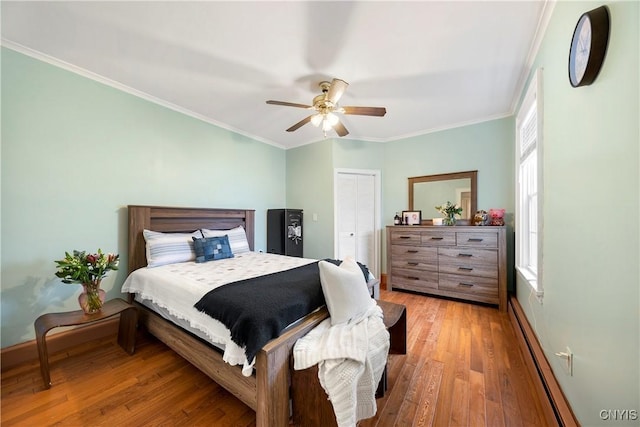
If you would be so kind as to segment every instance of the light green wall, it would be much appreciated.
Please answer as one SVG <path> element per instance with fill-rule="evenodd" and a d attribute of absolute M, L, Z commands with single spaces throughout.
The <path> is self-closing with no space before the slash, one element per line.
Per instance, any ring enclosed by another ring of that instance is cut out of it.
<path fill-rule="evenodd" d="M 478 209 L 505 208 L 512 218 L 514 206 L 514 173 L 512 165 L 514 153 L 513 145 L 514 131 L 513 118 L 504 118 L 401 140 L 385 145 L 385 175 L 384 182 L 385 192 L 384 215 L 386 224 L 391 224 L 396 211 L 406 210 L 408 206 L 408 177 L 474 170 L 478 170 L 477 189 Z M 437 212 L 436 211 L 423 213 L 425 218 L 433 217 Z"/>
<path fill-rule="evenodd" d="M 332 141 L 331 139 L 287 150 L 286 154 L 287 170 L 287 207 L 294 209 L 303 209 L 304 213 L 303 246 L 303 256 L 308 258 L 321 259 L 333 256 L 333 240 L 327 237 L 333 235 L 333 202 L 328 202 L 333 200 L 333 173 L 330 167 L 332 156 Z M 313 221 L 313 214 L 317 214 L 317 221 Z"/>
<path fill-rule="evenodd" d="M 575 89 L 570 86 L 567 75 L 567 54 L 575 25 L 581 14 L 602 4 L 591 2 L 562 2 L 557 3 L 535 62 L 535 68 L 543 67 L 544 140 L 543 257 L 542 261 L 544 296 L 541 304 L 531 295 L 528 284 L 517 281 L 517 296 L 536 332 L 563 390 L 582 425 L 639 425 L 637 420 L 602 420 L 600 410 L 640 410 L 640 340 L 639 288 L 640 240 L 638 223 L 640 202 L 640 108 L 639 29 L 640 15 L 638 2 L 608 2 L 611 18 L 610 40 L 604 65 L 596 81 L 590 86 Z M 568 345 L 574 353 L 574 376 L 565 373 L 562 360 L 553 354 L 564 350 Z"/>
<path fill-rule="evenodd" d="M 383 170 L 385 164 L 384 159 L 385 147 L 386 143 L 352 140 L 334 140 L 333 149 L 333 164 L 334 168 L 347 169 Z"/>
<path fill-rule="evenodd" d="M 55 260 L 63 257 L 65 251 L 102 249 L 119 253 L 123 260 L 120 271 L 108 275 L 103 284 L 110 297 L 117 297 L 127 269 L 127 227 L 126 204 L 137 204 L 206 207 L 256 208 L 256 249 L 266 248 L 266 208 L 285 206 L 285 151 L 213 126 L 72 73 L 4 48 L 2 52 L 2 149 L 1 155 L 2 199 L 2 258 L 1 263 L 2 347 L 33 339 L 33 322 L 37 316 L 45 312 L 77 309 L 79 286 L 62 284 L 55 277 Z"/>
<path fill-rule="evenodd" d="M 408 177 L 477 170 L 477 209 L 505 208 L 507 213 L 505 217 L 508 225 L 512 225 L 514 209 L 514 144 L 514 118 L 504 118 L 391 142 L 384 145 L 383 196 L 383 221 L 385 225 L 391 225 L 396 211 L 408 210 Z M 386 235 L 383 234 L 383 248 L 382 259 L 383 271 L 386 271 Z M 431 212 L 423 213 L 423 218 L 430 218 L 436 215 L 435 209 Z M 510 273 L 508 282 L 511 290 L 513 280 Z M 508 246 L 511 253 L 512 239 L 508 238 Z"/>
<path fill-rule="evenodd" d="M 316 258 L 334 256 L 333 221 L 334 210 L 333 197 L 333 176 L 335 168 L 381 170 L 382 217 L 380 233 L 381 239 L 381 271 L 386 272 L 386 259 L 385 226 L 393 224 L 394 213 L 408 209 L 408 177 L 461 171 L 478 170 L 478 208 L 504 207 L 512 219 L 514 202 L 513 142 L 514 138 L 513 118 L 506 118 L 386 143 L 381 143 L 352 140 L 326 140 L 287 151 L 287 200 L 289 207 L 305 209 L 305 256 Z M 318 222 L 312 222 L 312 213 L 318 213 Z"/>
<path fill-rule="evenodd" d="M 334 229 L 334 172 L 336 168 L 382 170 L 382 144 L 360 141 L 327 139 L 319 142 L 287 150 L 287 205 L 291 208 L 299 208 L 304 210 L 304 240 L 304 257 L 320 259 L 334 256 L 334 241 L 333 237 Z M 317 214 L 317 221 L 313 221 L 313 214 Z"/>

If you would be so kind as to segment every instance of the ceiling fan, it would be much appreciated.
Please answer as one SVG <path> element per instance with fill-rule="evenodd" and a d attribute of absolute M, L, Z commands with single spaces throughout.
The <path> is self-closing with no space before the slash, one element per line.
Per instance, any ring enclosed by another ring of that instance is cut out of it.
<path fill-rule="evenodd" d="M 348 86 L 348 83 L 340 79 L 334 78 L 331 83 L 326 81 L 319 83 L 322 94 L 316 96 L 313 100 L 313 104 L 309 105 L 287 102 L 271 100 L 266 101 L 267 104 L 288 106 L 307 109 L 315 111 L 314 113 L 285 130 L 288 132 L 292 132 L 310 122 L 317 127 L 321 125 L 325 136 L 332 128 L 341 137 L 345 136 L 349 133 L 336 114 L 359 115 L 383 117 L 386 113 L 386 108 L 380 107 L 339 106 L 338 102 Z"/>

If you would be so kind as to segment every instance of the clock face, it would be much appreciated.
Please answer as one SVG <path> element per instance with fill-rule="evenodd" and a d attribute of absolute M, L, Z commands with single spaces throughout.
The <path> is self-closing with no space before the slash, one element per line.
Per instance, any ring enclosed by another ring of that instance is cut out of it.
<path fill-rule="evenodd" d="M 586 14 L 581 17 L 575 29 L 570 51 L 569 66 L 569 75 L 571 83 L 575 88 L 582 80 L 586 71 L 591 51 L 592 33 L 591 21 Z"/>

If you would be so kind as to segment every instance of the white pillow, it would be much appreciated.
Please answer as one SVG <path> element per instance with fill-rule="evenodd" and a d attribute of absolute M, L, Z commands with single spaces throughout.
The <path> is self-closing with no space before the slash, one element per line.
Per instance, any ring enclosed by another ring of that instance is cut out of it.
<path fill-rule="evenodd" d="M 201 238 L 203 236 L 199 230 L 192 233 L 163 233 L 144 229 L 143 233 L 146 243 L 146 247 L 147 267 L 153 267 L 168 264 L 191 261 L 195 261 L 196 256 L 194 248 L 193 237 Z"/>
<path fill-rule="evenodd" d="M 322 289 L 324 294 L 327 307 L 331 318 L 331 324 L 335 325 L 348 322 L 352 320 L 360 317 L 367 311 L 376 304 L 369 293 L 362 271 L 356 262 L 353 258 L 347 257 L 343 261 L 339 267 L 334 264 L 326 261 L 319 261 L 319 270 Z"/>
<path fill-rule="evenodd" d="M 205 238 L 210 237 L 217 237 L 227 235 L 231 249 L 233 254 L 237 254 L 250 251 L 250 249 L 245 230 L 241 225 L 232 229 L 224 230 L 202 229 L 202 233 Z"/>

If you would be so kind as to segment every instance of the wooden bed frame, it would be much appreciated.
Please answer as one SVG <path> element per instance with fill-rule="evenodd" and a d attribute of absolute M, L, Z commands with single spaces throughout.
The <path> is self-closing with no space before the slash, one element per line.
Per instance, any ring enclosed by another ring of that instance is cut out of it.
<path fill-rule="evenodd" d="M 138 303 L 139 320 L 147 330 L 220 385 L 256 411 L 256 426 L 261 427 L 289 426 L 290 412 L 289 408 L 292 361 L 292 350 L 295 342 L 329 316 L 326 308 L 316 311 L 263 347 L 256 356 L 255 373 L 252 377 L 243 377 L 240 367 L 227 364 L 219 351 Z M 241 225 L 245 228 L 250 248 L 254 250 L 254 210 L 164 207 L 129 205 L 128 210 L 129 225 L 128 262 L 128 273 L 146 265 L 146 253 L 143 229 L 165 232 L 191 232 L 200 228 L 219 229 L 229 229 Z M 294 416 L 298 419 L 306 419 L 301 412 L 312 408 L 297 408 L 293 401 Z"/>

